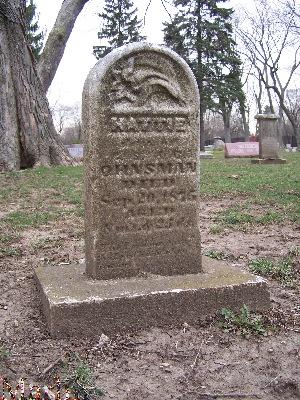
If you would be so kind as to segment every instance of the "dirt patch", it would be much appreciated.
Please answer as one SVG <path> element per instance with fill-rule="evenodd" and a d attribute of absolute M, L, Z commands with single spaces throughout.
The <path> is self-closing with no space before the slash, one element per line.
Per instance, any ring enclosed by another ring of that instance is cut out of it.
<path fill-rule="evenodd" d="M 79 355 L 94 373 L 96 384 L 104 390 L 106 399 L 150 399 L 238 399 L 242 398 L 281 399 L 300 399 L 300 313 L 299 288 L 287 288 L 274 281 L 269 281 L 273 308 L 264 318 L 272 328 L 267 336 L 244 338 L 232 332 L 224 333 L 217 323 L 217 318 L 211 318 L 205 322 L 195 321 L 194 326 L 183 326 L 174 321 L 174 327 L 167 329 L 157 329 L 113 337 L 103 343 L 98 339 L 71 339 L 55 340 L 49 337 L 41 310 L 41 304 L 33 277 L 34 268 L 42 264 L 52 265 L 83 262 L 84 251 L 82 218 L 70 216 L 39 228 L 21 231 L 19 241 L 10 245 L 20 250 L 19 256 L 5 256 L 0 259 L 2 273 L 0 279 L 2 294 L 0 301 L 0 333 L 2 346 L 9 354 L 7 358 L 2 357 L 0 374 L 8 377 L 11 382 L 16 382 L 22 375 L 28 382 L 50 383 L 56 374 L 64 375 L 64 368 L 59 363 L 44 376 L 43 371 L 62 357 L 69 370 L 76 369 L 75 352 Z M 259 257 L 279 258 L 286 255 L 292 247 L 299 246 L 300 232 L 294 223 L 253 226 L 246 230 L 226 227 L 221 233 L 214 234 L 209 230 L 218 212 L 232 204 L 234 200 L 228 199 L 220 202 L 208 201 L 202 204 L 201 221 L 203 251 L 216 250 L 223 253 L 230 262 L 247 269 L 249 260 Z M 92 327 L 78 327 L 83 333 Z M 295 266 L 299 269 L 299 259 L 295 258 Z M 237 205 L 242 199 L 235 199 Z"/>

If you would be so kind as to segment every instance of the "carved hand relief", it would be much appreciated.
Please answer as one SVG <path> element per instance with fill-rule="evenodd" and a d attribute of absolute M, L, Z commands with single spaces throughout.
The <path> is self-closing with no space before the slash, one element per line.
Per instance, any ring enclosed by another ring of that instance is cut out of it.
<path fill-rule="evenodd" d="M 169 110 L 170 108 L 181 109 L 186 108 L 187 103 L 183 92 L 178 81 L 174 67 L 166 60 L 155 57 L 148 57 L 145 54 L 133 56 L 125 60 L 118 61 L 111 70 L 111 80 L 109 97 L 116 111 L 120 111 L 125 107 L 131 109 L 157 109 L 161 111 L 165 108 Z"/>

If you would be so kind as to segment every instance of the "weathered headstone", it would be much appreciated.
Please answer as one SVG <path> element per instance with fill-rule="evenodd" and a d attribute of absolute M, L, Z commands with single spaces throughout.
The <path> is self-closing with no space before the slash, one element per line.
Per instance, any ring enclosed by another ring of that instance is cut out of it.
<path fill-rule="evenodd" d="M 264 164 L 277 163 L 285 163 L 287 160 L 279 158 L 279 147 L 277 133 L 277 122 L 279 117 L 273 114 L 259 114 L 254 117 L 257 119 L 258 126 L 259 148 L 259 158 L 251 160 L 252 163 L 260 163 Z"/>
<path fill-rule="evenodd" d="M 225 157 L 228 158 L 237 158 L 242 157 L 240 158 L 249 157 L 255 157 L 259 156 L 259 143 L 257 142 L 236 142 L 234 143 L 226 143 L 225 146 Z"/>
<path fill-rule="evenodd" d="M 82 336 L 158 326 L 191 323 L 224 307 L 239 308 L 245 303 L 253 309 L 265 309 L 269 307 L 269 295 L 265 281 L 246 272 L 238 270 L 223 263 L 201 256 L 198 211 L 199 177 L 199 131 L 198 118 L 199 102 L 197 86 L 191 70 L 181 58 L 166 48 L 145 43 L 123 46 L 98 62 L 89 75 L 85 85 L 83 99 L 83 117 L 85 142 L 85 219 L 86 265 L 61 266 L 36 269 L 37 283 L 41 290 L 44 310 L 51 334 L 55 336 L 77 335 Z"/>
<path fill-rule="evenodd" d="M 65 147 L 68 151 L 70 155 L 74 158 L 78 160 L 82 160 L 83 158 L 83 145 L 81 144 L 73 144 L 71 145 L 66 145 Z"/>
<path fill-rule="evenodd" d="M 94 69 L 87 80 L 83 98 L 84 109 L 83 118 L 86 142 L 85 146 L 86 236 L 86 266 L 88 276 L 99 279 L 106 279 L 135 276 L 144 273 L 171 275 L 201 272 L 201 253 L 198 217 L 199 172 L 197 158 L 199 143 L 199 128 L 198 117 L 199 101 L 197 87 L 193 76 L 186 71 L 186 67 L 181 60 L 172 58 L 164 51 L 156 52 L 150 47 L 144 47 L 140 50 L 131 51 L 127 48 L 106 58 L 102 65 L 103 74 L 99 75 L 99 69 Z"/>
<path fill-rule="evenodd" d="M 214 141 L 213 146 L 214 150 L 223 150 L 225 147 L 225 142 L 220 138 L 222 137 L 213 137 Z"/>

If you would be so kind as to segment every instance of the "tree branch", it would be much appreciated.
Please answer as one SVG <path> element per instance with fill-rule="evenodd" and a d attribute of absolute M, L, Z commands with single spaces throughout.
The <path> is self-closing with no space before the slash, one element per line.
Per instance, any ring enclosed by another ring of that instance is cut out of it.
<path fill-rule="evenodd" d="M 89 0 L 64 0 L 57 16 L 56 21 L 49 35 L 39 62 L 38 67 L 38 72 L 43 86 L 46 92 L 51 84 L 63 55 L 68 40 L 73 28 L 78 15 Z"/>

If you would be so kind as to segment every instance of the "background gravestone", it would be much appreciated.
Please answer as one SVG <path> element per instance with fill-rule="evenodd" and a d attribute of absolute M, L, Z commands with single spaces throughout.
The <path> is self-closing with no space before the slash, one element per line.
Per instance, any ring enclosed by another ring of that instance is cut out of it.
<path fill-rule="evenodd" d="M 68 151 L 70 155 L 74 158 L 79 161 L 83 159 L 83 145 L 81 144 L 74 144 L 70 145 L 65 145 L 65 147 Z"/>
<path fill-rule="evenodd" d="M 225 153 L 224 151 L 225 158 L 254 157 L 260 156 L 259 155 L 259 143 L 257 142 L 237 142 L 233 143 L 225 143 Z"/>
<path fill-rule="evenodd" d="M 204 317 L 215 313 L 223 307 L 238 309 L 244 304 L 255 310 L 264 310 L 271 305 L 265 280 L 219 261 L 201 257 L 198 218 L 199 169 L 197 163 L 199 151 L 199 137 L 198 114 L 199 102 L 197 86 L 191 70 L 181 58 L 166 48 L 145 43 L 123 46 L 99 61 L 88 76 L 84 89 L 83 104 L 83 118 L 86 142 L 85 147 L 85 203 L 86 265 L 64 265 L 37 268 L 35 272 L 49 329 L 53 336 L 80 336 L 108 334 L 157 326 L 180 325 L 185 322 L 192 324 Z"/>
<path fill-rule="evenodd" d="M 213 146 L 214 150 L 223 150 L 225 147 L 225 142 L 220 138 L 222 137 L 213 137 L 214 141 Z"/>
<path fill-rule="evenodd" d="M 259 148 L 259 159 L 250 160 L 253 163 L 284 163 L 287 161 L 280 158 L 279 153 L 278 132 L 277 122 L 279 117 L 273 114 L 259 114 L 254 117 L 257 119 L 258 126 Z"/>
<path fill-rule="evenodd" d="M 83 123 L 85 134 L 85 185 L 86 207 L 85 229 L 86 233 L 86 273 L 94 278 L 105 279 L 135 276 L 142 273 L 169 275 L 201 272 L 201 258 L 200 237 L 198 223 L 199 170 L 198 166 L 199 130 L 198 116 L 199 98 L 196 82 L 180 59 L 173 59 L 166 50 L 155 51 L 148 44 L 140 47 L 127 47 L 106 57 L 99 75 L 99 69 L 92 71 L 85 86 L 83 100 Z"/>

